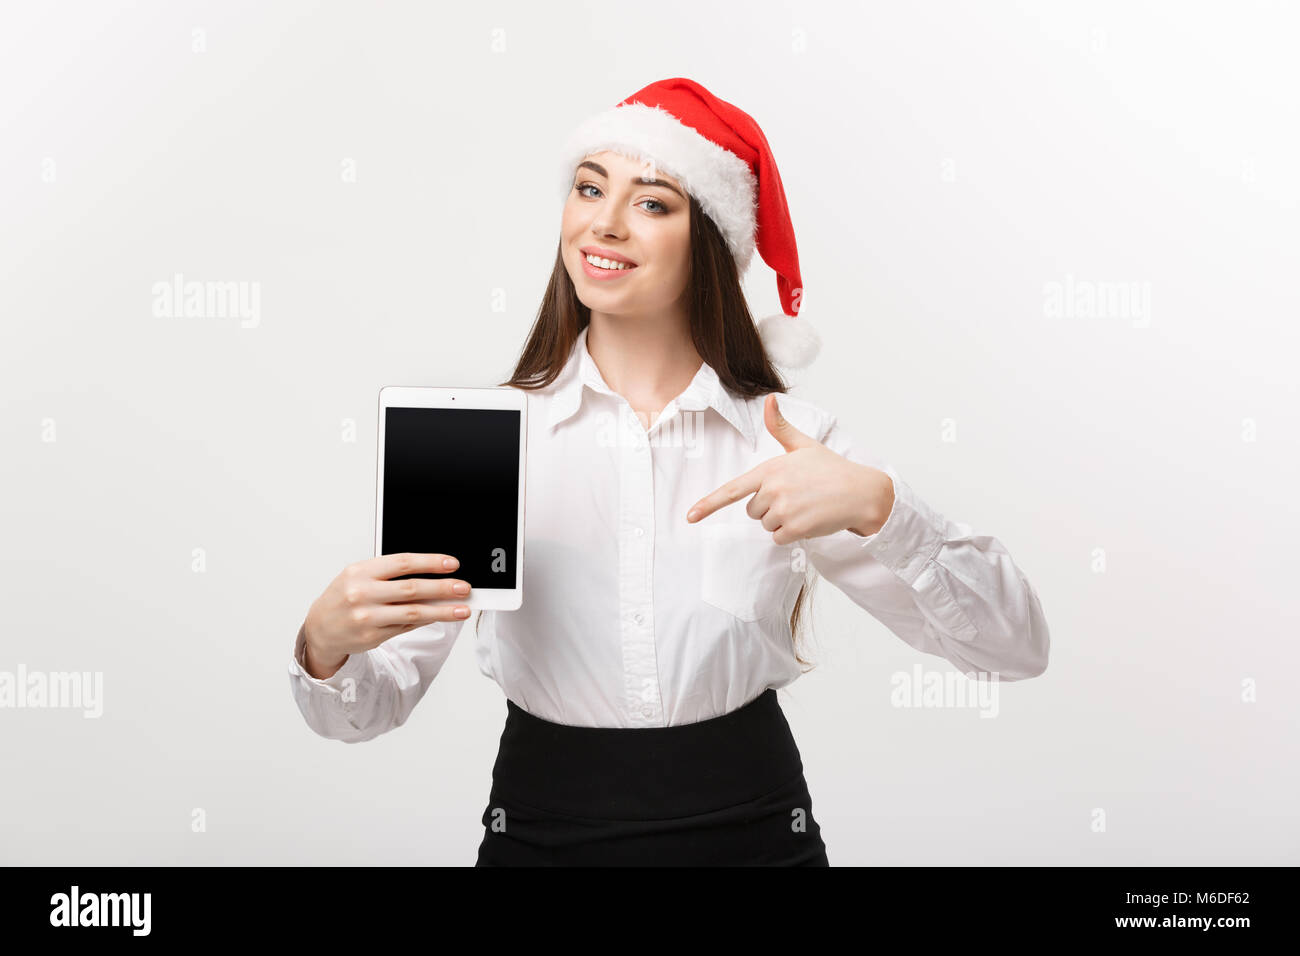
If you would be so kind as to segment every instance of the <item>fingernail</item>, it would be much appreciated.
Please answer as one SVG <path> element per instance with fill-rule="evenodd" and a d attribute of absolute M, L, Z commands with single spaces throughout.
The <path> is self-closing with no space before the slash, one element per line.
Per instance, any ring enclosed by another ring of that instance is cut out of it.
<path fill-rule="evenodd" d="M 459 567 L 459 563 L 457 559 L 449 557 L 444 559 L 443 565 L 445 569 L 449 569 L 450 570 Z"/>
<path fill-rule="evenodd" d="M 695 520 L 699 513 L 699 509 L 693 509 L 688 512 L 687 519 L 689 521 Z"/>
<path fill-rule="evenodd" d="M 467 583 L 458 583 L 453 586 L 454 591 L 459 594 L 465 594 L 469 592 L 470 588 Z"/>
<path fill-rule="evenodd" d="M 466 607 L 458 607 L 455 611 L 455 616 L 462 618 L 468 617 L 471 611 Z"/>

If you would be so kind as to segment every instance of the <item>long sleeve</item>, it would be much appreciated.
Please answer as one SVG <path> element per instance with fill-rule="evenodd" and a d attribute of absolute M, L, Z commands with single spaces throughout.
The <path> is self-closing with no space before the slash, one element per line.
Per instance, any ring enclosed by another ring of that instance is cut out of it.
<path fill-rule="evenodd" d="M 327 679 L 311 677 L 303 665 L 305 642 L 300 629 L 288 670 L 293 697 L 308 726 L 320 736 L 352 743 L 368 740 L 403 724 L 441 669 L 467 620 L 436 622 L 404 632 L 363 653 L 350 655 L 341 668 Z"/>
<path fill-rule="evenodd" d="M 908 644 L 924 652 L 945 658 L 965 673 L 996 673 L 999 680 L 1018 680 L 1040 675 L 1047 667 L 1050 641 L 1048 627 L 1036 592 L 1003 545 L 994 537 L 974 534 L 969 526 L 950 521 L 927 505 L 887 462 L 866 457 L 830 415 L 819 439 L 832 450 L 856 462 L 882 470 L 893 479 L 895 498 L 889 518 L 875 534 L 864 537 L 847 530 L 804 541 L 810 561 L 819 573 Z"/>

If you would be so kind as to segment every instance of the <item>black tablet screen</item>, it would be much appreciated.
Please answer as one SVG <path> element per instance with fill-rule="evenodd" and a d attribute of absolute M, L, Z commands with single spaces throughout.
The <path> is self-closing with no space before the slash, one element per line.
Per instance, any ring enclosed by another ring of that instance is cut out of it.
<path fill-rule="evenodd" d="M 467 581 L 475 589 L 516 587 L 521 412 L 517 410 L 386 407 L 383 477 L 382 554 L 405 552 L 449 554 L 460 561 L 458 570 L 437 574 L 425 573 L 396 577 L 455 578 Z"/>

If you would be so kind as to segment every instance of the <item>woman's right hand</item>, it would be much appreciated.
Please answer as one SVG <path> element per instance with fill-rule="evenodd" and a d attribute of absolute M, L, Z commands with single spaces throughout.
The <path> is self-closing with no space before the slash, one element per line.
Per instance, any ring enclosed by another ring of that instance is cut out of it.
<path fill-rule="evenodd" d="M 362 653 L 403 632 L 438 621 L 464 620 L 471 611 L 466 605 L 422 603 L 433 600 L 465 598 L 470 590 L 468 583 L 452 578 L 431 580 L 415 578 L 393 582 L 391 578 L 418 573 L 445 573 L 459 567 L 458 560 L 448 555 L 405 552 L 385 555 L 348 565 L 313 603 L 303 624 L 305 669 L 316 679 L 325 679 L 339 670 L 351 654 Z"/>

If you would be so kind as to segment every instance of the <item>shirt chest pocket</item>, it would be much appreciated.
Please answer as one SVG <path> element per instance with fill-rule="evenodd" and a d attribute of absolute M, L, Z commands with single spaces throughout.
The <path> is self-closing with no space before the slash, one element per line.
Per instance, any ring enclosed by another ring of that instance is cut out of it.
<path fill-rule="evenodd" d="M 701 525 L 701 597 L 704 602 L 746 622 L 756 621 L 781 611 L 785 594 L 792 577 L 792 546 L 774 544 L 772 536 L 757 520 L 746 519 L 743 523 Z"/>

